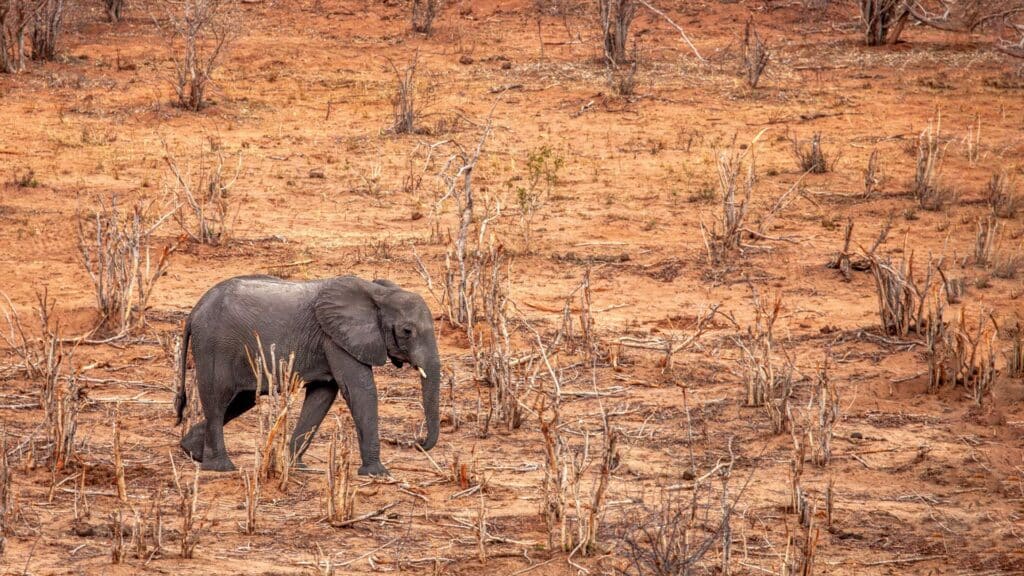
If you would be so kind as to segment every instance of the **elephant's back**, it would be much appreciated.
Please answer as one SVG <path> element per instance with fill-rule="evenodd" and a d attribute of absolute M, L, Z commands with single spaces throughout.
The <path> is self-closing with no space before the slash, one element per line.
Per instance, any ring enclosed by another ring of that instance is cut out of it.
<path fill-rule="evenodd" d="M 254 276 L 236 277 L 220 282 L 203 295 L 191 312 L 189 320 L 193 339 L 207 346 L 220 347 L 237 347 L 241 343 L 249 344 L 255 333 L 259 334 L 264 343 L 277 342 L 281 345 L 300 346 L 304 343 L 290 341 L 306 331 L 304 324 L 313 320 L 312 304 L 318 294 L 320 281 L 304 282 L 293 282 L 270 276 Z"/>

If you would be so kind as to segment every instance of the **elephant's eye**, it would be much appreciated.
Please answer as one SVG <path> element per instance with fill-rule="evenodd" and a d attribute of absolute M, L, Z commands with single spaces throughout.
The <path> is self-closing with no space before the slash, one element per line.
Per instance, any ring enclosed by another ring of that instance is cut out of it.
<path fill-rule="evenodd" d="M 413 328 L 406 326 L 408 327 L 404 327 L 399 331 L 402 336 L 407 338 L 411 336 L 413 332 Z"/>

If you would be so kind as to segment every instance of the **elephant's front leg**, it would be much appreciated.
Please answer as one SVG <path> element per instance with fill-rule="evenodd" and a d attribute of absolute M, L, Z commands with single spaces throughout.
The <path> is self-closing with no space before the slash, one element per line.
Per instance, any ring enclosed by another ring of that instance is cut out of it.
<path fill-rule="evenodd" d="M 384 476 L 390 474 L 380 461 L 380 447 L 378 431 L 378 397 L 371 367 L 361 363 L 329 341 L 326 345 L 327 357 L 336 380 L 343 386 L 344 394 L 357 429 L 360 453 L 362 464 L 358 471 L 359 475 Z"/>
<path fill-rule="evenodd" d="M 338 386 L 336 382 L 324 382 L 310 382 L 306 388 L 306 394 L 298 421 L 296 424 L 291 442 L 291 453 L 294 459 L 294 465 L 301 468 L 305 467 L 302 463 L 302 457 L 316 432 L 333 403 L 338 393 Z"/>

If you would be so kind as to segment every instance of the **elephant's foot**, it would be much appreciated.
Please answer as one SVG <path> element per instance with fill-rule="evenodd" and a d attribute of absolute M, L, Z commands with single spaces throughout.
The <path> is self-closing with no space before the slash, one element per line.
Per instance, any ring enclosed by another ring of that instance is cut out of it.
<path fill-rule="evenodd" d="M 390 476 L 389 471 L 381 463 L 377 462 L 378 463 L 367 464 L 360 467 L 358 471 L 358 475 L 363 476 Z"/>
<path fill-rule="evenodd" d="M 204 459 L 201 464 L 201 470 L 208 471 L 233 471 L 237 469 L 227 456 L 220 456 L 222 457 Z"/>
<path fill-rule="evenodd" d="M 183 438 L 180 443 L 181 448 L 196 462 L 203 462 L 203 450 L 204 448 L 203 439 L 201 435 L 194 437 L 190 434 Z"/>

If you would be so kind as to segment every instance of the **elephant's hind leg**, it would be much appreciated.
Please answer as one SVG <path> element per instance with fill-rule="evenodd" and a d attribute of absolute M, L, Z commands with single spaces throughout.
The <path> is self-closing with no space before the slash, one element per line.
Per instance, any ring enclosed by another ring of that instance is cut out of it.
<path fill-rule="evenodd" d="M 182 439 L 180 444 L 184 451 L 196 462 L 202 462 L 205 443 L 205 437 L 206 421 L 204 420 L 192 426 L 188 432 Z M 224 416 L 225 424 L 243 414 L 254 406 L 256 396 L 254 391 L 243 390 L 237 393 L 228 406 Z"/>
<path fill-rule="evenodd" d="M 220 471 L 229 471 L 237 469 L 228 457 L 224 441 L 223 428 L 226 423 L 248 410 L 255 404 L 255 392 L 250 390 L 243 390 L 233 396 L 224 408 L 219 407 L 224 405 L 219 398 L 203 399 L 205 419 L 203 459 L 201 468 L 205 470 Z"/>

